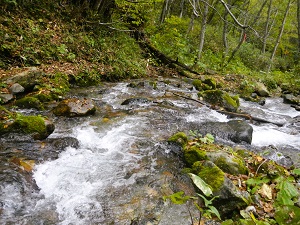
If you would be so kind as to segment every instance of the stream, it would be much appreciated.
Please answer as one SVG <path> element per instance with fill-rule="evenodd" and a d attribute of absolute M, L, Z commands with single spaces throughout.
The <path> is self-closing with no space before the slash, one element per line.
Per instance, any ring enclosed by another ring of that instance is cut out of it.
<path fill-rule="evenodd" d="M 181 98 L 171 93 L 175 93 L 196 98 L 198 93 L 190 84 L 178 79 L 166 79 L 160 78 L 155 80 L 134 80 L 134 84 L 129 82 L 117 83 L 108 83 L 95 87 L 73 89 L 67 97 L 92 98 L 97 106 L 97 112 L 93 116 L 77 118 L 53 117 L 56 129 L 45 141 L 33 141 L 11 138 L 1 139 L 0 170 L 0 224 L 59 224 L 63 225 L 76 224 L 112 224 L 117 225 L 144 224 L 177 225 L 190 224 L 190 217 L 186 205 L 174 205 L 164 201 L 161 197 L 182 190 L 187 194 L 194 192 L 188 177 L 179 172 L 184 166 L 180 159 L 180 149 L 166 142 L 170 136 L 179 131 L 188 132 L 194 125 L 209 121 L 227 122 L 230 118 L 196 102 Z M 266 99 L 266 104 L 262 106 L 258 104 L 241 100 L 241 109 L 257 117 L 285 124 L 281 127 L 268 123 L 251 123 L 254 131 L 251 145 L 244 145 L 253 151 L 264 152 L 269 145 L 277 151 L 269 157 L 277 159 L 283 156 L 277 152 L 287 148 L 291 158 L 300 150 L 300 112 L 283 103 L 282 98 Z M 36 161 L 33 172 L 25 172 L 6 159 L 15 155 Z M 63 138 L 74 141 L 78 140 L 78 144 L 59 146 L 52 143 Z M 137 98 L 128 105 L 122 105 L 125 99 Z M 25 111 L 22 113 L 33 114 L 41 113 L 34 111 Z M 234 146 L 238 145 L 226 140 L 221 140 L 217 141 L 223 141 Z M 198 217 L 196 210 L 191 210 L 192 215 Z M 51 111 L 45 113 L 51 116 Z"/>

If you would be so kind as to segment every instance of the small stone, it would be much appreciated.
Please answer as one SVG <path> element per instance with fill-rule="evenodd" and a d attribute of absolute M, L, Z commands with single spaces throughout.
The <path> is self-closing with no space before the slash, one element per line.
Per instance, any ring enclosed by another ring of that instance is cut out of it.
<path fill-rule="evenodd" d="M 14 83 L 9 89 L 9 90 L 12 94 L 16 94 L 24 92 L 25 88 L 19 84 L 18 83 Z"/>

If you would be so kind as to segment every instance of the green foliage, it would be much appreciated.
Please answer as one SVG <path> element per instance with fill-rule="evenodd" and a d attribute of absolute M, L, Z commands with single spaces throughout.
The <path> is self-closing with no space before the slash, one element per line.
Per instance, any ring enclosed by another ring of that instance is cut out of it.
<path fill-rule="evenodd" d="M 183 191 L 177 192 L 171 195 L 162 197 L 164 200 L 169 199 L 175 204 L 183 204 L 187 202 L 188 201 L 192 200 L 197 209 L 200 211 L 201 215 L 199 219 L 199 224 L 202 216 L 209 218 L 212 218 L 212 214 L 213 215 L 217 216 L 221 221 L 221 218 L 219 212 L 213 205 L 213 200 L 218 197 L 215 197 L 211 198 L 212 192 L 212 191 L 208 184 L 207 184 L 198 176 L 194 174 L 190 173 L 189 174 L 193 182 L 202 192 L 205 196 L 202 195 L 197 193 L 197 197 L 189 196 L 185 196 Z M 201 205 L 198 204 L 199 200 L 203 200 Z M 193 224 L 193 219 L 191 220 L 192 224 Z"/>
<path fill-rule="evenodd" d="M 202 192 L 205 196 L 209 196 L 212 195 L 212 191 L 209 185 L 203 181 L 200 177 L 194 174 L 190 173 L 187 175 L 189 175 L 193 182 L 199 190 L 203 191 Z"/>
<path fill-rule="evenodd" d="M 180 191 L 168 196 L 164 196 L 163 198 L 165 202 L 168 198 L 169 199 L 171 200 L 173 204 L 178 204 L 180 205 L 185 203 L 192 198 L 189 196 L 185 196 L 183 191 Z"/>

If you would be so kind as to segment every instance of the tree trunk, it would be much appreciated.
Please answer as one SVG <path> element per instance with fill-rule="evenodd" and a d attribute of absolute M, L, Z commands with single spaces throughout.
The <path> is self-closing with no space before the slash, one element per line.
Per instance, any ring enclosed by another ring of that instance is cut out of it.
<path fill-rule="evenodd" d="M 194 26 L 194 20 L 195 18 L 194 11 L 191 16 L 190 22 L 188 28 L 186 35 L 187 35 L 193 30 Z"/>
<path fill-rule="evenodd" d="M 267 71 L 269 73 L 273 64 L 273 63 L 277 49 L 280 43 L 282 35 L 283 35 L 283 33 L 286 21 L 287 16 L 289 12 L 290 7 L 292 2 L 292 0 L 289 0 L 289 1 L 286 8 L 284 16 L 280 30 L 280 31 L 278 36 L 274 47 L 270 58 L 270 61 Z"/>
<path fill-rule="evenodd" d="M 178 17 L 182 18 L 183 16 L 184 10 L 185 0 L 181 0 L 180 9 L 180 16 Z"/>
<path fill-rule="evenodd" d="M 198 58 L 197 56 L 198 61 L 199 61 L 202 55 L 204 43 L 205 37 L 206 28 L 207 20 L 208 16 L 209 6 L 207 2 L 202 0 L 204 6 L 203 13 L 201 28 L 200 37 L 199 36 L 200 41 L 199 45 Z"/>
<path fill-rule="evenodd" d="M 163 6 L 160 17 L 160 24 L 162 24 L 165 20 L 165 19 L 167 16 L 169 11 L 170 5 L 172 0 L 165 0 Z"/>
<path fill-rule="evenodd" d="M 270 0 L 269 3 L 268 11 L 267 16 L 265 27 L 263 38 L 262 54 L 263 53 L 265 53 L 266 49 L 267 39 L 269 35 L 270 29 L 269 30 L 270 22 L 271 12 L 272 4 L 273 0 Z"/>
<path fill-rule="evenodd" d="M 297 22 L 298 26 L 298 54 L 300 54 L 300 0 L 297 0 L 297 16 L 298 24 Z"/>

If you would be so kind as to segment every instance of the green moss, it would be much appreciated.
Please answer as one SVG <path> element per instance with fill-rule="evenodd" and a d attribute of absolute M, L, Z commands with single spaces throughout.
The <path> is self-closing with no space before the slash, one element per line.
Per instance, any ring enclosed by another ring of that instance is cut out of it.
<path fill-rule="evenodd" d="M 192 83 L 192 84 L 196 89 L 196 90 L 200 91 L 204 90 L 202 88 L 202 81 L 198 79 L 194 79 Z"/>
<path fill-rule="evenodd" d="M 184 159 L 189 166 L 192 166 L 195 162 L 200 161 L 207 160 L 208 158 L 206 151 L 202 150 L 198 147 L 196 146 L 192 146 L 192 147 L 184 149 Z"/>
<path fill-rule="evenodd" d="M 192 169 L 191 167 L 192 171 L 192 173 L 197 174 L 203 169 L 203 164 L 202 166 L 203 162 L 199 161 L 197 161 L 192 165 Z"/>
<path fill-rule="evenodd" d="M 220 90 L 206 90 L 208 91 L 199 92 L 198 95 L 199 97 L 203 97 L 205 101 L 209 102 L 210 104 L 218 106 L 226 109 L 226 110 L 234 112 L 237 111 L 237 110 L 239 106 L 239 100 L 238 96 L 231 97 L 227 92 L 224 92 Z"/>
<path fill-rule="evenodd" d="M 225 172 L 231 174 L 235 175 L 242 174 L 247 174 L 248 170 L 243 160 L 237 156 L 233 156 L 229 158 L 224 158 L 226 157 L 222 156 L 218 158 L 213 162 L 221 169 Z"/>
<path fill-rule="evenodd" d="M 204 167 L 198 174 L 198 176 L 202 178 L 208 185 L 210 185 L 213 191 L 218 191 L 221 187 L 223 185 L 224 181 L 225 174 L 219 167 L 215 166 L 209 167 L 211 166 L 204 166 Z"/>
<path fill-rule="evenodd" d="M 43 110 L 44 108 L 42 103 L 37 98 L 33 97 L 25 97 L 21 99 L 20 99 L 15 102 L 15 105 L 21 108 L 34 108 L 39 110 Z"/>
<path fill-rule="evenodd" d="M 208 78 L 206 79 L 202 82 L 210 87 L 209 89 L 216 89 L 217 85 L 217 81 L 216 83 L 215 79 L 211 78 Z"/>
<path fill-rule="evenodd" d="M 23 133 L 28 134 L 37 133 L 42 134 L 46 134 L 47 132 L 46 126 L 45 123 L 44 118 L 39 116 L 28 116 L 18 115 L 15 120 L 12 126 L 13 126 L 13 128 L 22 132 Z"/>
<path fill-rule="evenodd" d="M 183 147 L 187 142 L 188 140 L 187 135 L 183 132 L 178 132 L 168 139 L 168 142 L 173 142 L 179 144 Z"/>

